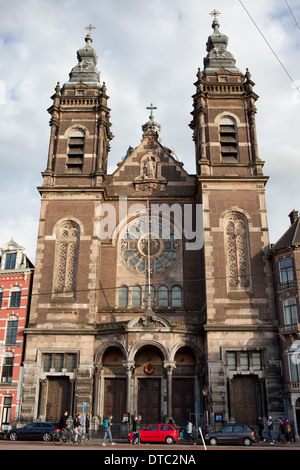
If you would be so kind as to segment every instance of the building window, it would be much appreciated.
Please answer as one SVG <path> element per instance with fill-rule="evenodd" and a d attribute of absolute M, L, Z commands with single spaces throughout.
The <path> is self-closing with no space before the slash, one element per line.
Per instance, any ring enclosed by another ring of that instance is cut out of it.
<path fill-rule="evenodd" d="M 14 269 L 15 269 L 16 261 L 16 259 L 17 253 L 8 253 L 4 256 L 6 256 L 5 261 L 5 270 Z"/>
<path fill-rule="evenodd" d="M 140 308 L 141 306 L 141 298 L 142 300 L 141 293 L 141 287 L 137 286 L 136 286 L 132 288 L 132 307 L 135 308 Z"/>
<path fill-rule="evenodd" d="M 300 343 L 299 345 L 297 341 L 290 346 L 289 351 L 289 359 L 290 371 L 291 381 L 295 381 L 299 382 L 300 380 Z"/>
<path fill-rule="evenodd" d="M 65 354 L 61 353 L 45 353 L 42 358 L 43 368 L 43 372 L 50 372 L 52 368 L 56 372 L 62 372 L 63 368 L 67 370 L 67 372 L 72 372 L 76 369 L 77 355 L 74 353 L 69 353 Z"/>
<path fill-rule="evenodd" d="M 171 292 L 171 306 L 174 308 L 181 308 L 182 306 L 182 290 L 180 286 L 173 286 Z"/>
<path fill-rule="evenodd" d="M 236 162 L 238 158 L 237 142 L 236 129 L 236 123 L 234 119 L 228 116 L 223 118 L 220 124 L 219 130 L 220 134 L 220 138 L 221 154 L 222 161 L 229 161 Z"/>
<path fill-rule="evenodd" d="M 248 226 L 247 221 L 243 215 L 238 213 L 233 213 L 226 219 L 225 226 L 226 249 L 227 259 L 228 279 L 229 289 L 239 289 L 241 290 L 247 288 L 250 284 L 250 255 L 248 245 Z"/>
<path fill-rule="evenodd" d="M 76 288 L 77 268 L 79 250 L 80 230 L 78 224 L 72 221 L 67 221 L 61 225 L 58 231 L 57 236 L 56 258 L 55 281 L 55 292 L 60 293 L 69 293 L 74 294 Z"/>
<path fill-rule="evenodd" d="M 227 351 L 227 367 L 229 371 L 234 371 L 238 370 L 244 371 L 248 371 L 252 369 L 256 371 L 262 370 L 262 359 L 260 351 Z"/>
<path fill-rule="evenodd" d="M 83 130 L 77 129 L 71 133 L 68 144 L 67 161 L 67 173 L 81 173 L 83 166 L 84 152 L 85 134 Z"/>
<path fill-rule="evenodd" d="M 3 289 L 4 288 L 0 287 L 0 308 L 2 308 L 3 293 Z"/>
<path fill-rule="evenodd" d="M 161 286 L 158 290 L 158 307 L 163 308 L 167 308 L 169 305 L 169 301 L 168 297 L 169 295 L 168 288 L 165 286 Z"/>
<path fill-rule="evenodd" d="M 18 319 L 16 316 L 12 316 L 8 318 L 7 326 L 6 339 L 5 344 L 7 345 L 12 344 L 16 344 L 17 339 L 18 323 Z"/>
<path fill-rule="evenodd" d="M 21 287 L 17 286 L 16 286 L 11 289 L 10 303 L 10 308 L 16 308 L 20 307 L 21 299 Z"/>
<path fill-rule="evenodd" d="M 2 421 L 1 419 L 2 425 L 9 425 L 10 423 L 11 410 L 12 402 L 12 397 L 10 396 L 5 396 L 3 401 L 2 416 Z"/>
<path fill-rule="evenodd" d="M 118 290 L 118 307 L 121 308 L 127 308 L 128 306 L 128 287 L 126 286 L 120 286 Z"/>
<path fill-rule="evenodd" d="M 227 352 L 227 366 L 229 370 L 234 371 L 237 369 L 237 362 L 236 353 L 234 352 Z"/>
<path fill-rule="evenodd" d="M 9 352 L 6 352 L 3 358 L 2 369 L 2 373 L 1 382 L 4 383 L 11 383 L 12 381 L 13 373 L 14 357 L 13 353 Z"/>
<path fill-rule="evenodd" d="M 280 275 L 280 280 L 281 286 L 280 286 L 282 290 L 286 289 L 293 288 L 295 287 L 293 269 L 292 263 L 292 259 L 288 257 L 288 259 L 281 260 L 279 263 Z"/>
<path fill-rule="evenodd" d="M 296 298 L 294 297 L 290 297 L 283 300 L 284 318 L 285 325 L 289 325 L 298 323 L 298 314 L 297 309 Z"/>

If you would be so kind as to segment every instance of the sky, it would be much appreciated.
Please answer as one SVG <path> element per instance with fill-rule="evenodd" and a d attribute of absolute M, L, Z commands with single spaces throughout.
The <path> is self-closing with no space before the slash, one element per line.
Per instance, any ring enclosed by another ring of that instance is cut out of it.
<path fill-rule="evenodd" d="M 228 49 L 235 57 L 237 66 L 244 74 L 247 67 L 255 84 L 254 91 L 258 94 L 256 122 L 260 158 L 265 161 L 264 172 L 269 178 L 266 188 L 266 199 L 271 243 L 275 243 L 290 225 L 288 214 L 294 209 L 300 211 L 299 175 L 300 171 L 300 0 L 151 0 L 24 0 L 0 1 L 1 12 L 0 26 L 0 248 L 12 238 L 26 249 L 27 256 L 34 262 L 40 209 L 40 197 L 37 187 L 43 183 L 41 174 L 46 168 L 50 133 L 48 108 L 53 104 L 51 98 L 58 80 L 61 85 L 67 81 L 72 67 L 77 64 L 76 51 L 85 44 L 86 26 L 91 23 L 96 28 L 93 32 L 93 46 L 97 53 L 101 81 L 106 83 L 114 137 L 109 156 L 108 172 L 112 173 L 124 156 L 129 146 L 138 147 L 142 136 L 141 126 L 148 121 L 149 112 L 146 108 L 152 103 L 158 108 L 154 113 L 155 119 L 162 127 L 161 136 L 163 145 L 174 148 L 188 173 L 195 174 L 195 155 L 190 124 L 197 69 L 203 67 L 207 38 L 212 33 L 210 12 L 214 9 L 219 11 L 220 31 L 229 37 Z"/>

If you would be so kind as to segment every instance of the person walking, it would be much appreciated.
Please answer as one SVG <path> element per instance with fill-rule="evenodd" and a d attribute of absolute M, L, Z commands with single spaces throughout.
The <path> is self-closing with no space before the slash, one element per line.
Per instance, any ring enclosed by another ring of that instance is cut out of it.
<path fill-rule="evenodd" d="M 192 435 L 193 426 L 191 421 L 189 420 L 188 419 L 187 429 L 186 427 L 186 432 L 188 437 L 187 438 L 187 442 L 191 442 L 189 441 L 192 440 L 194 445 L 196 445 L 195 439 Z"/>
<path fill-rule="evenodd" d="M 132 430 L 134 434 L 133 438 L 130 441 L 131 444 L 134 444 L 136 439 L 137 439 L 137 444 L 140 445 L 141 445 L 140 434 L 140 422 L 142 418 L 139 414 L 138 416 L 135 416 L 132 423 Z"/>
<path fill-rule="evenodd" d="M 286 431 L 285 425 L 283 421 L 283 419 L 282 421 L 280 417 L 280 421 L 279 428 L 280 439 L 282 443 L 286 444 L 286 435 L 285 437 Z"/>
<path fill-rule="evenodd" d="M 105 431 L 102 443 L 102 446 L 106 446 L 106 444 L 105 442 L 107 437 L 108 437 L 112 446 L 117 444 L 113 443 L 111 429 L 113 416 L 112 415 L 108 415 L 104 420 L 103 425 Z"/>
<path fill-rule="evenodd" d="M 265 442 L 267 440 L 265 439 L 264 439 L 263 435 L 264 425 L 261 417 L 259 415 L 258 422 L 258 429 L 259 429 L 258 433 L 260 437 L 261 441 L 261 442 Z"/>
<path fill-rule="evenodd" d="M 273 417 L 269 416 L 267 425 L 268 427 L 268 431 L 267 433 L 270 440 L 270 444 L 272 445 L 274 444 L 273 435 L 273 423 L 272 418 Z"/>
<path fill-rule="evenodd" d="M 75 417 L 73 421 L 73 426 L 75 437 L 75 442 L 77 442 L 79 433 L 80 433 L 81 425 L 81 420 L 80 422 L 81 415 L 79 412 Z"/>
<path fill-rule="evenodd" d="M 289 445 L 290 444 L 292 439 L 291 438 L 291 427 L 289 423 L 289 420 L 287 420 L 285 421 L 286 437 L 286 441 Z"/>

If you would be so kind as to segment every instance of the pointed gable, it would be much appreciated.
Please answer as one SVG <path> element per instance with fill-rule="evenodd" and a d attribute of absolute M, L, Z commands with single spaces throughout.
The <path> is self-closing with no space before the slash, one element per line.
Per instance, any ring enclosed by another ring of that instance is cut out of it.
<path fill-rule="evenodd" d="M 125 158 L 119 165 L 117 170 L 111 176 L 111 180 L 108 191 L 120 195 L 132 195 L 138 192 L 141 196 L 145 195 L 154 194 L 159 196 L 193 195 L 195 186 L 195 177 L 188 174 L 183 168 L 183 163 L 180 162 L 174 150 L 163 146 L 159 138 L 160 125 L 151 120 L 142 127 L 144 132 L 141 144 L 138 147 L 129 149 Z"/>

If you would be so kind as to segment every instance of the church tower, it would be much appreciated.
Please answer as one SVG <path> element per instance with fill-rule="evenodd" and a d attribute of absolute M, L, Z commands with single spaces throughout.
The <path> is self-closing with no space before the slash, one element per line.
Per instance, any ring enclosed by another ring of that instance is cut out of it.
<path fill-rule="evenodd" d="M 273 294 L 271 270 L 266 255 L 269 244 L 265 196 L 265 186 L 268 179 L 263 173 L 263 161 L 259 158 L 255 122 L 257 94 L 253 90 L 254 84 L 248 69 L 245 74 L 241 73 L 232 54 L 227 49 L 228 37 L 219 30 L 218 12 L 213 11 L 213 33 L 209 36 L 203 70 L 198 69 L 191 124 L 195 146 L 198 187 L 198 201 L 204 205 L 204 246 L 203 261 L 206 283 L 206 351 L 208 366 L 208 378 L 212 411 L 220 413 L 241 422 L 255 421 L 255 416 L 278 412 L 282 405 L 278 398 L 280 394 L 280 372 L 277 345 L 277 326 Z"/>

